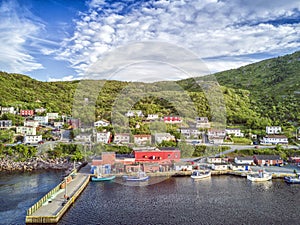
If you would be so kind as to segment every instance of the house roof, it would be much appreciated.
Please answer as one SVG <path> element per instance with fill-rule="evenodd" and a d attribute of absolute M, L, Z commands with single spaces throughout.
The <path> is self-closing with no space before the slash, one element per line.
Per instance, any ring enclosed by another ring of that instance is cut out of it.
<path fill-rule="evenodd" d="M 288 138 L 284 135 L 268 135 L 266 136 L 264 137 L 266 138 Z"/>
<path fill-rule="evenodd" d="M 278 155 L 255 155 L 254 157 L 258 160 L 278 160 L 282 158 Z"/>
<path fill-rule="evenodd" d="M 235 158 L 238 160 L 253 160 L 253 156 L 249 156 L 241 157 L 239 156 Z"/>

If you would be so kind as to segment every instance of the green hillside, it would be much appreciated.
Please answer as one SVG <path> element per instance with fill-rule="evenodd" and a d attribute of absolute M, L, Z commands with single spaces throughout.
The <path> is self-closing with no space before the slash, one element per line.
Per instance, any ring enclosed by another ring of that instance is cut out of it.
<path fill-rule="evenodd" d="M 79 104 L 79 110 L 87 110 L 96 106 L 95 113 L 92 118 L 86 117 L 82 119 L 91 121 L 97 118 L 112 120 L 112 111 L 114 119 L 121 120 L 120 116 L 130 109 L 141 109 L 145 115 L 157 113 L 161 115 L 184 115 L 188 118 L 187 122 L 194 120 L 194 116 L 206 116 L 213 120 L 225 120 L 228 126 L 242 126 L 249 129 L 262 129 L 267 125 L 298 126 L 300 119 L 299 108 L 300 92 L 299 88 L 300 80 L 300 51 L 296 53 L 256 63 L 236 69 L 214 74 L 221 87 L 215 86 L 214 79 L 210 76 L 193 79 L 182 80 L 177 82 L 138 83 L 114 81 L 96 81 L 48 82 L 41 82 L 24 75 L 0 72 L 0 81 L 2 85 L 0 92 L 0 106 L 13 106 L 17 108 L 33 109 L 39 107 L 44 107 L 49 112 L 58 112 L 62 114 L 72 114 L 73 103 Z M 226 111 L 221 110 L 220 102 L 225 103 Z M 85 105 L 82 99 L 89 99 L 89 104 Z M 81 91 L 77 90 L 85 83 Z"/>
<path fill-rule="evenodd" d="M 232 88 L 237 88 L 247 90 L 251 93 L 250 98 L 255 104 L 252 109 L 272 119 L 275 124 L 291 124 L 298 125 L 300 120 L 299 108 L 300 92 L 300 51 L 299 51 L 292 54 L 266 60 L 239 68 L 214 74 L 221 85 Z"/>

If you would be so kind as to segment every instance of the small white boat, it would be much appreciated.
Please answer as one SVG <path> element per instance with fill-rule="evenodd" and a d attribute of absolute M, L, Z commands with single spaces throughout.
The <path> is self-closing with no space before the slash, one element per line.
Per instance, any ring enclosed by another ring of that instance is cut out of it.
<path fill-rule="evenodd" d="M 91 180 L 94 181 L 110 181 L 114 179 L 115 179 L 115 175 L 104 174 L 104 176 L 102 172 L 103 168 L 104 167 L 97 166 L 95 171 L 94 172 L 94 176 L 91 177 Z"/>
<path fill-rule="evenodd" d="M 191 176 L 192 179 L 201 179 L 211 177 L 211 171 L 209 170 L 202 171 L 200 170 L 196 170 L 195 172 L 194 170 Z"/>
<path fill-rule="evenodd" d="M 136 174 L 138 175 L 132 176 L 123 176 L 123 179 L 126 181 L 147 181 L 149 179 L 149 175 L 148 177 L 145 172 L 141 171 L 140 171 Z"/>
<path fill-rule="evenodd" d="M 272 179 L 272 174 L 268 173 L 264 172 L 266 171 L 261 170 L 260 169 L 258 173 L 252 173 L 247 175 L 247 179 L 254 182 L 261 182 L 268 181 Z"/>

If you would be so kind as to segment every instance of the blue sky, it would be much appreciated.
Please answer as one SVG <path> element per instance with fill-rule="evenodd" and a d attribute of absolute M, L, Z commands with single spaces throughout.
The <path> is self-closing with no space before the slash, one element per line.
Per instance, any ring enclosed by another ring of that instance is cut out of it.
<path fill-rule="evenodd" d="M 212 73 L 238 67 L 265 59 L 298 51 L 300 46 L 300 5 L 298 0 L 255 0 L 251 1 L 243 0 L 231 1 L 219 0 L 137 1 L 120 1 L 90 0 L 86 1 L 56 0 L 0 0 L 0 71 L 25 74 L 42 81 L 66 80 L 81 79 L 94 64 L 104 59 L 106 55 L 121 47 L 140 41 L 157 41 L 169 43 L 191 51 L 201 59 Z M 123 80 L 131 80 L 130 76 L 123 76 Z M 122 75 L 118 78 L 122 80 Z M 135 69 L 130 72 L 134 73 Z"/>

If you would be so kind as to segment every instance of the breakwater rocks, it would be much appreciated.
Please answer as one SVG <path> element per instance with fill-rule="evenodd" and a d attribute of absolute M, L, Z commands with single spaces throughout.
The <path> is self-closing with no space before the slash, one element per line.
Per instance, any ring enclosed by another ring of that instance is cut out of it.
<path fill-rule="evenodd" d="M 44 169 L 50 169 L 65 170 L 69 170 L 73 168 L 73 163 L 70 162 L 66 159 L 61 158 L 59 159 L 45 159 L 38 157 L 34 158 L 32 158 L 26 161 L 22 162 L 17 162 L 13 160 L 9 159 L 1 159 L 0 162 L 0 171 L 30 171 Z"/>

